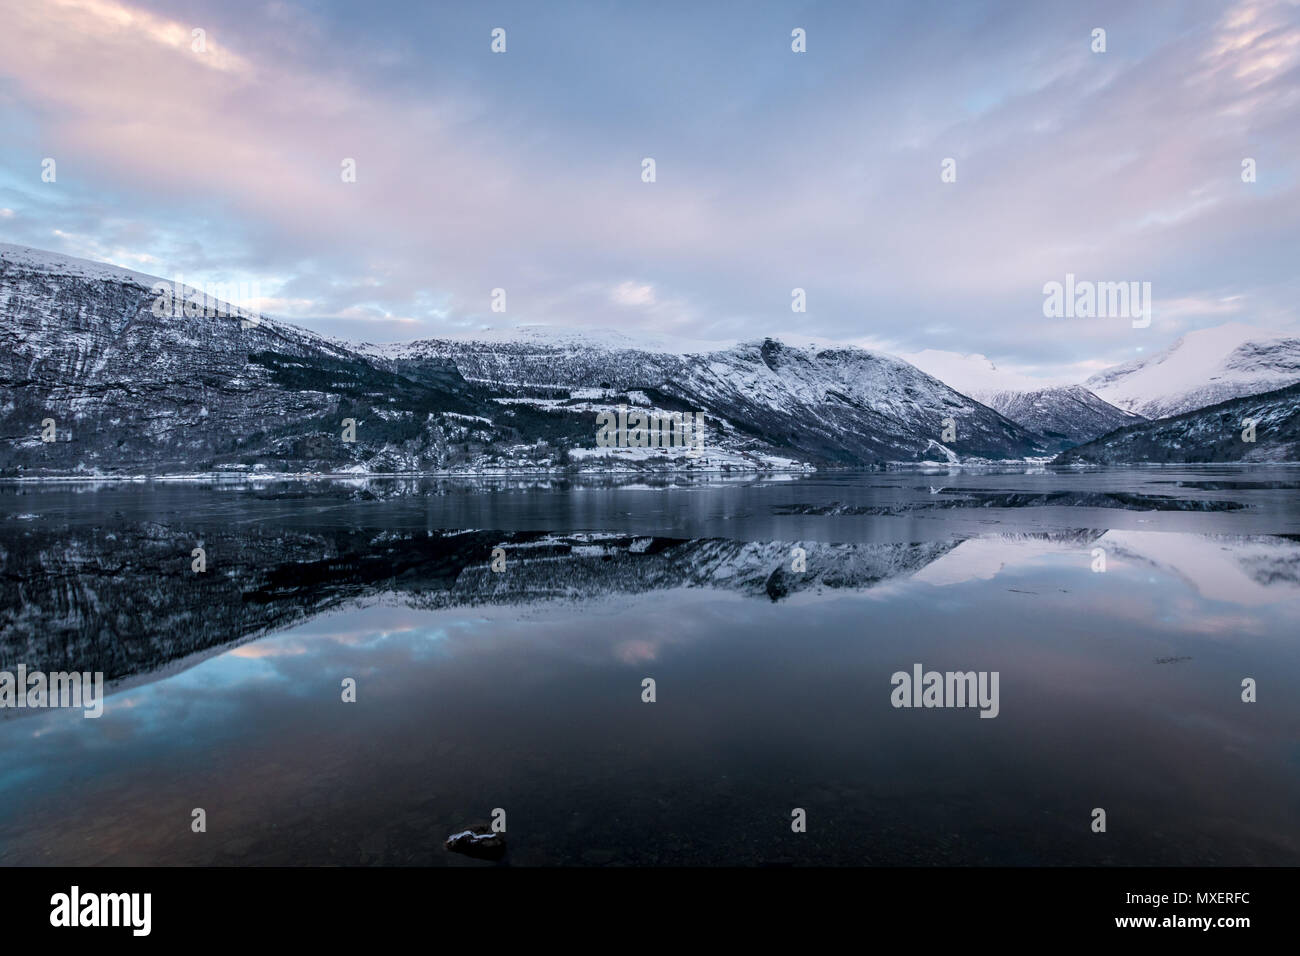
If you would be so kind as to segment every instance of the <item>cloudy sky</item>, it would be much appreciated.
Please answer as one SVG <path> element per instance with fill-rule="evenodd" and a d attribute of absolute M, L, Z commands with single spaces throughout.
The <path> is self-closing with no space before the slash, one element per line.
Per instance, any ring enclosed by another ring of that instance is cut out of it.
<path fill-rule="evenodd" d="M 1166 346 L 1182 331 L 1234 321 L 1300 331 L 1300 7 L 1295 0 L 725 3 L 274 2 L 237 0 L 0 0 L 0 238 L 193 282 L 256 282 L 267 312 L 328 334 L 379 342 L 528 324 L 588 327 L 715 341 L 775 334 L 793 342 L 829 338 L 903 353 L 931 349 L 981 353 L 1022 372 L 1074 376 Z M 1043 285 L 1069 274 L 1098 281 L 1151 281 L 1155 315 L 1146 330 L 1119 319 L 1045 319 Z M 792 29 L 806 30 L 807 53 L 791 51 Z M 807 312 L 791 312 L 794 287 L 806 289 Z M 506 289 L 506 313 L 490 310 L 494 288 Z M 941 163 L 955 158 L 957 182 L 941 182 Z M 506 30 L 506 53 L 490 50 L 495 27 Z M 1244 158 L 1256 160 L 1257 182 L 1242 182 Z M 642 182 L 643 158 L 655 159 L 657 181 Z M 1092 52 L 1094 28 L 1106 30 L 1106 53 Z M 56 182 L 42 182 L 44 159 L 56 160 Z M 356 182 L 342 181 L 345 158 L 356 160 Z"/>

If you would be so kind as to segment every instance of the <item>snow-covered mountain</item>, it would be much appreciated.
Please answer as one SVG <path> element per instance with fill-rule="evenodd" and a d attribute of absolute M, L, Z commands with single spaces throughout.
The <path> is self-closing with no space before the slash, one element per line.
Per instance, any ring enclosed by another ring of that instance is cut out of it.
<path fill-rule="evenodd" d="M 1090 377 L 1084 384 L 1109 403 L 1152 419 L 1176 415 L 1239 397 L 1264 393 L 1300 382 L 1300 338 L 1236 323 L 1232 323 L 1188 333 L 1162 352 L 1108 369 Z"/>
<path fill-rule="evenodd" d="M 501 441 L 502 433 L 479 427 L 475 417 L 485 403 L 452 369 L 427 366 L 418 382 L 381 371 L 342 343 L 259 316 L 253 323 L 236 314 L 159 317 L 153 277 L 20 247 L 0 247 L 0 473 L 205 472 L 230 465 L 321 469 L 400 470 L 470 442 Z M 355 443 L 342 443 L 341 420 L 349 417 L 368 422 Z M 42 441 L 43 422 L 52 421 L 55 441 Z"/>
<path fill-rule="evenodd" d="M 1049 439 L 1056 441 L 1061 449 L 1090 441 L 1118 428 L 1145 420 L 1141 416 L 1126 412 L 1107 402 L 1082 385 L 1046 387 L 1037 390 L 989 392 L 975 397 L 1009 419 Z"/>
<path fill-rule="evenodd" d="M 1002 459 L 1042 453 L 1050 444 L 898 358 L 855 347 L 795 347 L 770 338 L 701 353 L 654 352 L 638 345 L 610 348 L 563 335 L 553 339 L 531 336 L 517 341 L 437 339 L 384 348 L 381 353 L 395 372 L 417 372 L 424 362 L 451 362 L 466 379 L 508 393 L 514 403 L 555 403 L 557 394 L 638 394 L 660 407 L 705 410 L 719 419 L 721 434 L 761 441 L 800 459 L 842 464 L 888 461 L 953 460 L 963 457 Z M 946 418 L 955 422 L 956 440 L 941 443 Z"/>
<path fill-rule="evenodd" d="M 613 352 L 628 351 L 687 355 L 723 350 L 731 346 L 733 342 L 698 340 L 675 336 L 634 333 L 600 327 L 569 328 L 538 324 L 526 324 L 508 328 L 484 329 L 439 337 L 439 341 L 492 348 L 502 347 L 533 346 L 543 349 L 596 349 Z M 365 343 L 358 346 L 362 351 L 382 357 L 396 357 L 407 353 L 418 343 L 405 342 L 380 345 Z"/>
<path fill-rule="evenodd" d="M 1116 407 L 1082 386 L 1053 379 L 1038 378 L 1000 367 L 981 354 L 966 355 L 940 350 L 925 350 L 902 356 L 908 361 L 963 393 L 994 409 L 1004 416 L 1050 441 L 1058 450 L 1092 440 L 1114 429 L 1142 420 L 1140 416 Z"/>
<path fill-rule="evenodd" d="M 521 329 L 382 346 L 352 344 L 271 320 L 234 314 L 155 315 L 156 279 L 143 273 L 0 243 L 0 474 L 166 474 L 222 471 L 395 473 L 441 471 L 499 472 L 513 469 L 642 470 L 753 470 L 1019 459 L 1044 456 L 1130 426 L 1136 418 L 1086 388 L 1007 373 L 982 357 L 918 352 L 911 362 L 868 349 L 825 343 L 795 346 L 769 337 L 729 346 L 664 338 L 652 340 L 601 330 Z M 1300 380 L 1300 340 L 1237 326 L 1190 334 L 1163 355 L 1114 369 L 1088 380 L 1148 414 Z M 703 412 L 707 423 L 706 455 L 695 459 L 677 449 L 596 447 L 596 417 L 621 405 L 665 412 Z M 1138 442 L 1113 445 L 1151 461 L 1175 453 Z M 56 441 L 42 441 L 43 423 L 52 420 Z M 355 421 L 355 442 L 344 438 L 344 421 Z M 1267 454 L 1291 454 L 1285 443 Z"/>
<path fill-rule="evenodd" d="M 577 332 L 417 342 L 404 347 L 360 347 L 261 317 L 154 314 L 156 279 L 142 274 L 20 247 L 0 248 L 0 474 L 208 472 L 222 470 L 393 472 L 568 467 L 592 470 L 629 467 L 763 468 L 1020 458 L 1046 453 L 1051 444 L 899 359 L 854 347 L 794 348 L 772 339 L 690 354 Z M 704 459 L 689 459 L 673 449 L 596 449 L 596 414 L 622 403 L 665 411 L 704 412 L 708 431 Z M 56 441 L 41 441 L 42 422 L 53 419 Z M 344 440 L 343 421 L 355 421 L 355 441 Z M 943 441 L 947 421 L 955 426 L 956 438 Z"/>
<path fill-rule="evenodd" d="M 162 281 L 153 276 L 114 265 L 20 245 L 0 242 L 0 264 L 25 272 L 36 271 L 89 280 L 100 280 L 137 285 L 149 288 L 156 282 Z"/>
<path fill-rule="evenodd" d="M 1300 462 L 1300 383 L 1274 391 L 1237 398 L 1174 416 L 1124 427 L 1083 445 L 1063 451 L 1054 461 L 1059 464 L 1190 463 L 1229 462 Z M 1253 432 L 1245 427 L 1248 421 L 1254 422 Z"/>

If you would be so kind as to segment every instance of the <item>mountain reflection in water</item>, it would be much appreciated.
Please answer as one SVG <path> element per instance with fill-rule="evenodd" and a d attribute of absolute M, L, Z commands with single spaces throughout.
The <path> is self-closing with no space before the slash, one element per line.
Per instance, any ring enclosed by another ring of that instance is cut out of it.
<path fill-rule="evenodd" d="M 441 840 L 504 806 L 510 818 L 506 864 L 1300 864 L 1299 548 L 1292 476 L 1234 474 L 944 475 L 919 486 L 915 476 L 872 475 L 695 487 L 458 489 L 390 486 L 36 489 L 0 492 L 0 668 L 103 670 L 111 686 L 102 719 L 52 710 L 0 712 L 0 863 L 390 864 L 495 865 L 446 853 Z M 890 707 L 890 673 L 924 667 L 1001 672 L 1000 716 Z M 1235 501 L 1237 509 L 1141 509 L 1140 495 Z M 942 496 L 940 483 L 994 507 L 912 509 Z M 1137 508 L 1096 507 L 1122 488 L 1137 489 Z M 208 810 L 209 834 L 190 833 L 190 810 Z M 1107 808 L 1108 833 L 1090 832 L 1091 808 Z M 808 833 L 790 832 L 792 808 L 808 810 Z M 1258 681 L 1259 703 L 1241 702 L 1242 679 Z M 357 704 L 341 703 L 340 682 L 357 680 Z M 657 702 L 641 702 L 642 678 L 656 679 Z M 192 548 L 205 548 L 208 570 L 191 571 Z"/>

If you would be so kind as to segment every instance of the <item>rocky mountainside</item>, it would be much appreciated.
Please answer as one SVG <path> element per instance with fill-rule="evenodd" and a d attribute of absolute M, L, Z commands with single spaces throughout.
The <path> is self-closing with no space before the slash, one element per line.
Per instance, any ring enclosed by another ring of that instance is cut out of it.
<path fill-rule="evenodd" d="M 1027 386 L 1032 380 L 1002 371 L 982 357 L 918 352 L 917 362 L 946 370 L 956 387 L 898 357 L 832 343 L 794 346 L 769 338 L 728 346 L 640 341 L 619 333 L 535 329 L 387 346 L 355 345 L 208 301 L 208 309 L 159 310 L 158 280 L 137 272 L 0 243 L 0 476 L 257 473 L 492 473 L 516 470 L 626 471 L 802 469 L 915 462 L 975 462 L 1040 458 L 1077 445 L 1109 461 L 1198 460 L 1286 460 L 1293 452 L 1282 427 L 1251 448 L 1220 444 L 1204 431 L 1142 430 L 1139 416 L 1174 413 L 1300 381 L 1300 340 L 1236 325 L 1191 333 L 1162 354 L 1100 373 L 1083 385 Z M 620 407 L 667 413 L 704 413 L 705 453 L 697 458 L 680 448 L 597 447 L 597 417 Z M 175 301 L 191 305 L 195 290 L 183 289 Z"/>
<path fill-rule="evenodd" d="M 1086 444 L 1062 452 L 1054 461 L 1058 464 L 1180 463 L 1219 462 L 1300 462 L 1300 383 L 1271 392 L 1234 399 L 1187 413 L 1124 427 Z M 1255 420 L 1254 442 L 1243 439 L 1246 419 Z"/>
<path fill-rule="evenodd" d="M 1261 394 L 1300 382 L 1300 338 L 1262 330 L 1239 323 L 1233 323 L 1189 333 L 1162 352 L 1108 369 L 1089 378 L 1084 384 L 1109 403 L 1152 419 L 1173 416 L 1243 396 Z"/>
<path fill-rule="evenodd" d="M 1142 416 L 1117 408 L 1082 385 L 1045 381 L 999 367 L 983 355 L 967 355 L 939 350 L 926 350 L 903 357 L 913 364 L 1027 429 L 1041 435 L 1058 450 L 1090 441 L 1116 428 L 1142 420 Z"/>
<path fill-rule="evenodd" d="M 770 338 L 703 353 L 685 354 L 651 351 L 635 346 L 594 346 L 565 334 L 552 341 L 538 335 L 523 341 L 430 340 L 373 350 L 396 371 L 419 370 L 427 362 L 451 362 L 466 379 L 509 394 L 517 403 L 553 403 L 553 396 L 579 392 L 591 396 L 638 393 L 665 408 L 707 410 L 728 432 L 762 442 L 794 458 L 847 465 L 891 461 L 943 461 L 969 457 L 1004 459 L 1040 454 L 1048 446 L 1042 438 L 897 358 L 855 347 L 793 347 Z M 943 443 L 944 419 L 952 419 L 956 440 Z"/>
<path fill-rule="evenodd" d="M 1146 420 L 1142 416 L 1122 410 L 1102 399 L 1081 384 L 1022 391 L 996 391 L 975 396 L 981 401 L 1009 419 L 1055 443 L 1057 448 L 1064 449 L 1090 441 L 1115 429 Z"/>
<path fill-rule="evenodd" d="M 1043 454 L 1051 444 L 900 360 L 856 348 L 796 349 L 770 339 L 697 355 L 646 351 L 578 334 L 553 343 L 424 341 L 401 348 L 357 347 L 259 316 L 157 312 L 156 280 L 138 273 L 14 246 L 0 245 L 0 474 L 163 474 L 235 471 L 364 473 L 566 467 L 767 468 L 969 459 L 1011 459 Z M 706 414 L 706 456 L 693 461 L 671 449 L 595 449 L 596 414 L 620 404 Z M 951 420 L 957 437 L 944 443 L 945 420 Z"/>
<path fill-rule="evenodd" d="M 402 467 L 448 459 L 459 445 L 503 440 L 501 430 L 480 428 L 476 418 L 487 400 L 452 368 L 426 364 L 418 379 L 388 374 L 345 345 L 260 316 L 249 320 L 236 315 L 156 316 L 158 296 L 149 277 L 72 260 L 47 261 L 0 246 L 0 469 L 3 473 L 206 472 L 228 465 L 329 469 Z M 355 444 L 342 442 L 342 419 L 364 421 Z M 42 441 L 43 420 L 53 419 L 53 442 Z"/>

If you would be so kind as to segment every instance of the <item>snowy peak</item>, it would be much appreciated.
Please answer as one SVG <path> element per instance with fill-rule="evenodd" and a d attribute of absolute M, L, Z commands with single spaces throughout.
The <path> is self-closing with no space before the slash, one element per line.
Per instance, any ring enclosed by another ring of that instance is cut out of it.
<path fill-rule="evenodd" d="M 515 341 L 500 344 L 442 339 L 426 340 L 388 354 L 394 370 L 417 370 L 428 361 L 449 361 L 469 381 L 500 392 L 517 401 L 546 399 L 539 390 L 636 392 L 652 396 L 674 408 L 706 410 L 738 435 L 823 462 L 854 464 L 889 461 L 946 460 L 952 454 L 999 459 L 1024 457 L 1048 450 L 1037 437 L 898 358 L 852 346 L 792 346 L 770 337 L 701 353 L 683 354 L 604 348 L 602 344 L 571 342 L 559 348 Z M 953 448 L 938 449 L 946 417 L 958 422 Z"/>
<path fill-rule="evenodd" d="M 1122 428 L 1084 445 L 1066 450 L 1054 460 L 1058 464 L 1199 463 L 1222 462 L 1300 462 L 1300 387 L 1299 383 L 1278 390 L 1236 398 L 1181 414 Z M 1252 430 L 1242 428 L 1247 419 L 1253 423 Z"/>
<path fill-rule="evenodd" d="M 707 353 L 731 347 L 731 342 L 694 340 L 676 336 L 633 334 L 607 328 L 574 328 L 543 325 L 524 325 L 506 329 L 487 329 L 444 336 L 437 339 L 379 345 L 367 343 L 360 346 L 360 350 L 379 357 L 394 358 L 416 357 L 441 343 L 452 343 L 469 348 L 530 347 L 558 352 L 591 349 L 610 351 L 648 352 L 679 355 Z"/>
<path fill-rule="evenodd" d="M 666 336 L 655 338 L 607 330 L 530 326 L 384 346 L 357 346 L 280 323 L 221 315 L 158 314 L 154 276 L 22 246 L 0 244 L 0 385 L 9 392 L 0 420 L 11 439 L 0 447 L 0 469 L 56 471 L 241 467 L 286 470 L 415 471 L 446 468 L 569 467 L 592 451 L 593 415 L 621 403 L 675 412 L 706 412 L 718 455 L 755 466 L 883 465 L 890 462 L 1016 460 L 1057 451 L 1130 426 L 1136 417 L 1106 400 L 1113 393 L 1144 415 L 1166 414 L 1181 403 L 1191 408 L 1300 381 L 1300 340 L 1239 325 L 1189 334 L 1164 353 L 1094 376 L 1095 388 L 1046 381 L 998 366 L 985 357 L 929 350 L 904 357 L 799 336 L 795 345 L 770 337 L 726 345 Z M 50 444 L 33 437 L 30 423 L 57 418 L 63 439 Z M 335 441 L 338 421 L 365 421 L 363 439 Z"/>
<path fill-rule="evenodd" d="M 1071 385 L 1017 392 L 1011 391 L 985 394 L 981 400 L 1007 418 L 1065 447 L 1089 441 L 1114 430 L 1143 420 L 1141 416 L 1123 410 L 1107 402 L 1082 385 Z"/>
<path fill-rule="evenodd" d="M 130 283 L 148 289 L 161 280 L 152 276 L 113 265 L 20 245 L 0 242 L 0 266 L 8 265 L 23 271 L 39 272 L 84 279 Z"/>
<path fill-rule="evenodd" d="M 789 346 L 771 338 L 715 349 L 704 343 L 652 343 L 622 334 L 535 328 L 465 339 L 431 339 L 399 347 L 357 347 L 278 323 L 228 314 L 157 309 L 159 280 L 141 273 L 7 245 L 0 260 L 0 429 L 0 475 L 245 472 L 422 472 L 442 470 L 567 469 L 640 467 L 693 468 L 692 460 L 640 444 L 627 455 L 608 454 L 596 446 L 595 415 L 621 404 L 707 416 L 709 437 L 702 468 L 755 470 L 918 461 L 1021 459 L 1051 451 L 1037 436 L 897 358 L 849 346 Z M 53 442 L 37 434 L 34 423 L 56 421 Z"/>
<path fill-rule="evenodd" d="M 1059 449 L 1088 441 L 1117 428 L 1141 419 L 1137 416 L 1115 407 L 1081 385 L 1065 384 L 1058 380 L 1038 378 L 998 366 L 982 354 L 962 354 L 938 350 L 926 350 L 903 356 L 913 364 L 960 392 L 988 406 L 1012 421 L 1045 437 Z"/>
<path fill-rule="evenodd" d="M 1239 397 L 1268 392 L 1300 381 L 1300 338 L 1239 323 L 1234 323 L 1188 333 L 1162 352 L 1108 369 L 1089 378 L 1085 385 L 1116 406 L 1152 418 L 1172 416 Z"/>

